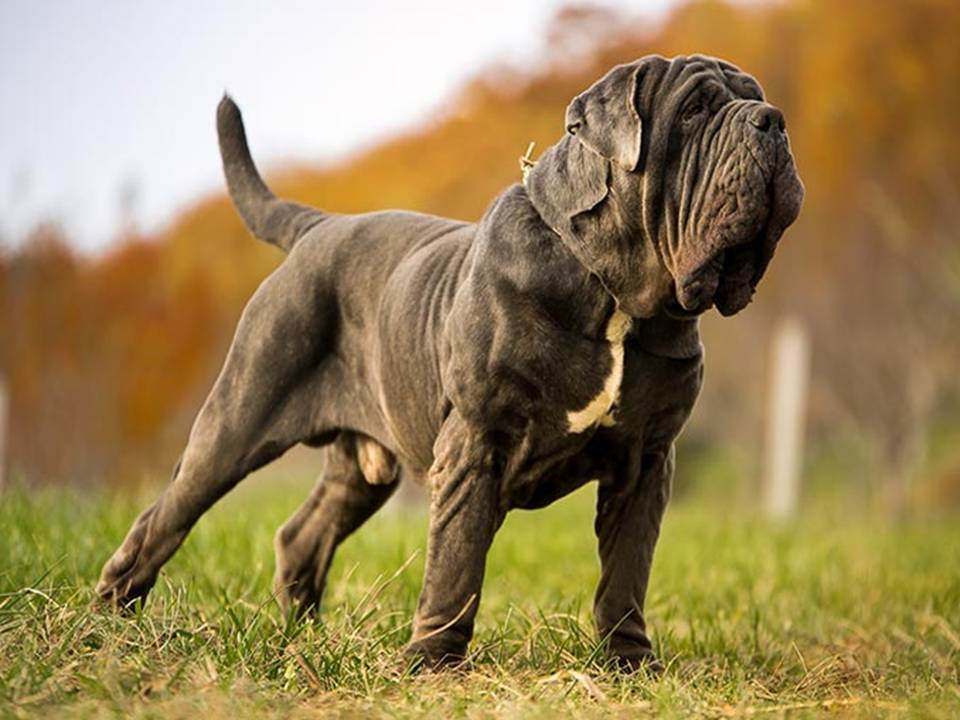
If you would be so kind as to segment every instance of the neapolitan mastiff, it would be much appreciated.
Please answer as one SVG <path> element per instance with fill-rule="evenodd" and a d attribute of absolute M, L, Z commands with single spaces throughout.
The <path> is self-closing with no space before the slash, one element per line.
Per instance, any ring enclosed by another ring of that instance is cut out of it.
<path fill-rule="evenodd" d="M 249 154 L 239 109 L 225 96 L 218 109 L 219 141 L 230 195 L 252 233 L 290 253 L 247 304 L 221 373 L 200 411 L 168 488 L 138 519 L 104 569 L 96 592 L 121 607 L 145 596 L 201 514 L 249 473 L 298 443 L 326 447 L 324 473 L 310 497 L 276 534 L 276 592 L 284 608 L 317 609 L 335 548 L 385 503 L 403 476 L 427 482 L 432 499 L 424 584 L 407 653 L 433 666 L 462 661 L 474 628 L 488 548 L 508 509 L 543 507 L 595 478 L 599 483 L 595 525 L 602 570 L 593 610 L 612 659 L 627 669 L 655 663 L 642 611 L 654 549 L 674 467 L 674 444 L 698 396 L 703 368 L 697 317 L 713 305 L 728 316 L 747 306 L 783 232 L 798 216 L 803 194 L 779 110 L 766 102 L 758 82 L 732 65 L 710 57 L 649 57 L 616 67 L 568 105 L 563 138 L 542 155 L 525 180 L 499 195 L 477 224 L 397 210 L 341 216 L 275 198 L 262 181 Z"/>

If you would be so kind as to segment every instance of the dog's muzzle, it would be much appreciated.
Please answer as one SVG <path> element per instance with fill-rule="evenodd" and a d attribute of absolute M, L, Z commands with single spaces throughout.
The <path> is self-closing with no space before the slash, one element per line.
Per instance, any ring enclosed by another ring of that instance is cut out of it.
<path fill-rule="evenodd" d="M 733 225 L 734 231 L 717 232 L 715 237 L 699 239 L 708 255 L 694 262 L 692 269 L 681 274 L 676 281 L 677 306 L 672 314 L 685 316 L 698 315 L 715 305 L 722 315 L 728 316 L 740 311 L 749 303 L 772 257 L 782 233 L 798 216 L 803 196 L 803 187 L 796 170 L 784 132 L 784 119 L 779 109 L 763 103 L 756 106 L 743 118 L 748 125 L 743 131 L 743 147 L 738 149 L 754 166 L 753 193 L 766 196 L 757 198 L 754 207 L 742 212 Z"/>

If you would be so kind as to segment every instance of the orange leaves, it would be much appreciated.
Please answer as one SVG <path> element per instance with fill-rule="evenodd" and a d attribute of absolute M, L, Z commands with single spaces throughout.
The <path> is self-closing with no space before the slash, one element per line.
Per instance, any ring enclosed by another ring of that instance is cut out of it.
<path fill-rule="evenodd" d="M 809 0 L 795 3 L 733 4 L 712 1 L 684 3 L 661 21 L 633 20 L 604 10 L 562 10 L 545 34 L 541 61 L 532 68 L 488 68 L 423 124 L 335 166 L 291 168 L 270 179 L 279 195 L 344 213 L 398 207 L 475 220 L 501 188 L 520 179 L 516 159 L 533 140 L 541 150 L 561 136 L 565 103 L 614 64 L 655 52 L 667 55 L 696 52 L 722 55 L 758 77 L 771 101 L 783 107 L 795 154 L 808 190 L 805 210 L 782 250 L 789 262 L 774 265 L 763 290 L 769 308 L 800 286 L 813 290 L 807 312 L 827 314 L 835 304 L 819 300 L 852 284 L 842 261 L 855 241 L 880 233 L 875 197 L 887 198 L 907 244 L 929 245 L 954 231 L 949 219 L 960 193 L 960 4 L 947 0 L 896 2 Z M 16 253 L 0 258 L 0 368 L 12 390 L 11 464 L 33 478 L 55 480 L 105 476 L 117 481 L 138 477 L 141 467 L 171 466 L 191 419 L 217 369 L 242 306 L 262 278 L 282 259 L 278 252 L 252 239 L 223 195 L 199 201 L 154 238 L 131 238 L 104 257 L 77 257 L 54 228 L 41 228 Z M 711 339 L 714 358 L 735 354 L 732 330 Z M 718 388 L 735 368 L 716 363 L 713 383 Z"/>

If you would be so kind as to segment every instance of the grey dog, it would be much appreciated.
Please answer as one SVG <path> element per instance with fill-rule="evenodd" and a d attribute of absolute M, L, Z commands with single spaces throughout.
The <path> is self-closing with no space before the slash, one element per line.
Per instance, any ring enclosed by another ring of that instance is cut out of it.
<path fill-rule="evenodd" d="M 229 194 L 252 233 L 289 254 L 257 290 L 242 315 L 222 370 L 200 411 L 168 488 L 136 521 L 101 573 L 98 596 L 120 607 L 145 598 L 163 567 L 204 511 L 249 473 L 299 443 L 325 447 L 324 474 L 306 502 L 276 534 L 275 591 L 283 607 L 300 612 L 317 609 L 335 548 L 386 502 L 403 477 L 426 482 L 432 496 L 424 583 L 407 652 L 418 662 L 439 666 L 463 661 L 474 626 L 488 549 L 508 510 L 540 508 L 594 479 L 599 482 L 595 521 L 602 571 L 594 602 L 595 621 L 612 661 L 626 669 L 657 665 L 642 614 L 652 557 L 672 481 L 675 441 L 695 404 L 704 372 L 697 318 L 711 306 L 728 316 L 747 306 L 783 232 L 799 214 L 803 193 L 779 110 L 767 103 L 758 82 L 729 63 L 703 56 L 649 57 L 616 67 L 569 103 L 563 137 L 539 158 L 524 182 L 499 194 L 477 224 L 397 210 L 341 216 L 276 198 L 264 184 L 251 160 L 239 111 L 229 96 L 221 101 L 216 122 Z"/>

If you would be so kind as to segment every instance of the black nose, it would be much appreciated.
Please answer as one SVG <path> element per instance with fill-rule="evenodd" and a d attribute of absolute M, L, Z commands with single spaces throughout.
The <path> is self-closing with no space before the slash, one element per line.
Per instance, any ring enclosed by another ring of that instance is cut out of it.
<path fill-rule="evenodd" d="M 774 129 L 782 133 L 785 128 L 785 122 L 781 111 L 777 108 L 770 105 L 762 104 L 753 109 L 748 117 L 749 122 L 761 132 L 768 132 Z"/>

